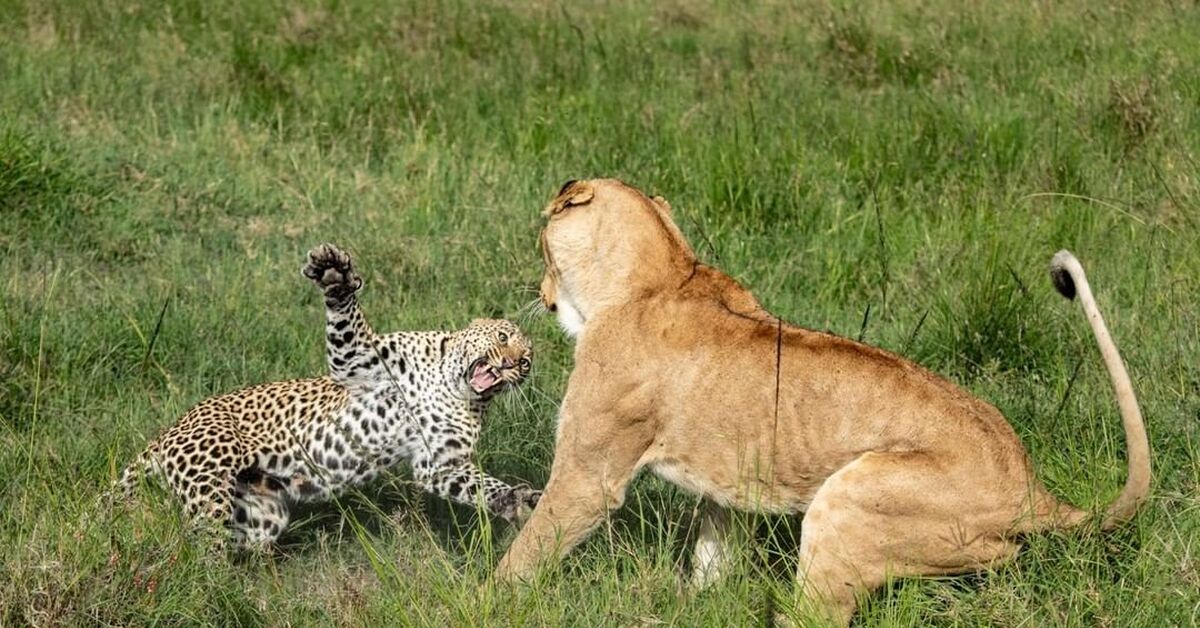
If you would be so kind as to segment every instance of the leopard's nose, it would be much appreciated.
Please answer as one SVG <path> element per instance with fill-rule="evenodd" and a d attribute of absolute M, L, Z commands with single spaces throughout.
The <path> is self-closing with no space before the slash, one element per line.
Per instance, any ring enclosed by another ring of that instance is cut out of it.
<path fill-rule="evenodd" d="M 508 357 L 504 357 L 502 363 L 502 369 L 508 369 L 514 367 L 516 363 L 513 359 Z"/>

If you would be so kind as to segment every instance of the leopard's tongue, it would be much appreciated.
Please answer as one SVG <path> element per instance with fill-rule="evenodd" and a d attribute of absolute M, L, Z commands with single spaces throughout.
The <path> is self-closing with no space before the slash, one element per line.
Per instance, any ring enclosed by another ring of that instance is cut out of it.
<path fill-rule="evenodd" d="M 491 370 L 486 362 L 482 362 L 475 366 L 472 372 L 469 382 L 475 392 L 480 393 L 486 391 L 497 383 L 499 379 Z"/>

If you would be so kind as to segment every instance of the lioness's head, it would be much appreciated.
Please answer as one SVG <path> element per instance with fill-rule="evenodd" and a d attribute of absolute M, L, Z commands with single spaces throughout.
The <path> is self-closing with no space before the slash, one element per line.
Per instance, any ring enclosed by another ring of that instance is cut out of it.
<path fill-rule="evenodd" d="M 543 305 L 558 316 L 560 322 L 569 335 L 576 336 L 588 320 L 606 309 L 650 293 L 666 285 L 678 285 L 692 272 L 695 256 L 671 218 L 669 204 L 660 197 L 651 198 L 616 179 L 568 181 L 543 212 L 548 220 L 540 235 L 545 267 L 540 292 Z"/>

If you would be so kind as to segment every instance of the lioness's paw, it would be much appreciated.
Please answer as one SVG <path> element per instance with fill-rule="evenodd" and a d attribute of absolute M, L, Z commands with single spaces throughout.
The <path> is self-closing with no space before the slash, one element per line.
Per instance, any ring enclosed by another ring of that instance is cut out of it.
<path fill-rule="evenodd" d="M 331 244 L 326 243 L 318 246 L 309 251 L 308 256 L 309 260 L 302 270 L 303 275 L 314 281 L 324 292 L 327 304 L 331 306 L 340 304 L 362 287 L 362 279 L 353 269 L 350 255 Z"/>

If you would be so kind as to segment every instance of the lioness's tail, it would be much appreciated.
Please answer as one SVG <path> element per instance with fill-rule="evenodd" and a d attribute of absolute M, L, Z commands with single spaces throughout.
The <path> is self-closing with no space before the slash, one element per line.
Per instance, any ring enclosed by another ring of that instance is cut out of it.
<path fill-rule="evenodd" d="M 1120 494 L 1106 509 L 1101 528 L 1108 530 L 1131 518 L 1147 496 L 1151 479 L 1151 466 L 1149 446 L 1145 427 L 1130 380 L 1116 346 L 1112 340 L 1091 292 L 1082 265 L 1069 251 L 1061 250 L 1051 260 L 1051 278 L 1058 291 L 1066 298 L 1073 299 L 1078 294 L 1113 384 L 1125 433 L 1128 463 L 1127 480 Z"/>

